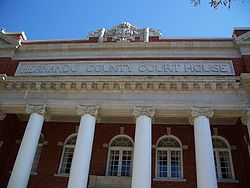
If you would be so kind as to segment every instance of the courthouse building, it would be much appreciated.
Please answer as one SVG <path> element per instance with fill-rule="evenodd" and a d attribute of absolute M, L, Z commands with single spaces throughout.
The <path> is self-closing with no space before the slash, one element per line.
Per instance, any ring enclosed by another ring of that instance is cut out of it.
<path fill-rule="evenodd" d="M 111 28 L 90 32 L 86 39 L 66 40 L 28 40 L 23 32 L 0 31 L 0 188 L 19 188 L 131 188 L 250 188 L 250 93 L 250 28 L 235 28 L 231 38 L 163 38 L 160 31 L 149 28 L 140 28 L 125 22 Z"/>

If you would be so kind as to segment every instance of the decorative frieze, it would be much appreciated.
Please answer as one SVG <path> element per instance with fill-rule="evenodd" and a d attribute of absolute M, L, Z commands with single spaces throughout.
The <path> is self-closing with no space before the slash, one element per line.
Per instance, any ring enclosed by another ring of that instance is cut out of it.
<path fill-rule="evenodd" d="M 5 120 L 3 119 L 7 116 L 6 115 L 1 109 L 0 112 L 0 120 Z"/>
<path fill-rule="evenodd" d="M 147 116 L 151 118 L 153 118 L 156 112 L 156 108 L 154 107 L 141 107 L 133 106 L 133 113 L 135 116 L 136 117 L 143 116 Z"/>
<path fill-rule="evenodd" d="M 201 116 L 205 116 L 209 118 L 213 116 L 214 114 L 214 109 L 210 107 L 206 108 L 208 107 L 191 107 L 191 116 L 194 118 Z"/>
<path fill-rule="evenodd" d="M 99 106 L 95 105 L 89 106 L 91 105 L 78 105 L 77 110 L 78 115 L 83 116 L 81 115 L 89 114 L 94 116 L 97 117 L 98 113 Z"/>
<path fill-rule="evenodd" d="M 47 108 L 46 105 L 31 105 L 27 104 L 26 107 L 26 113 L 30 114 L 35 113 L 37 113 L 41 115 L 45 116 L 47 112 Z"/>

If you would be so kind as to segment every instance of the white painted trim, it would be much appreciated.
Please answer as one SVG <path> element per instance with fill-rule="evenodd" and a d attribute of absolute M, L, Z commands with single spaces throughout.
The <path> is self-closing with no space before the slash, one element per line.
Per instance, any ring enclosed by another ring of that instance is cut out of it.
<path fill-rule="evenodd" d="M 115 139 L 116 139 L 120 137 L 124 137 L 129 139 L 132 143 L 134 145 L 133 139 L 129 136 L 124 134 L 120 134 L 115 136 L 110 140 L 109 145 L 110 148 L 112 143 Z"/>
<path fill-rule="evenodd" d="M 232 29 L 237 30 L 250 30 L 250 27 L 235 27 Z"/>

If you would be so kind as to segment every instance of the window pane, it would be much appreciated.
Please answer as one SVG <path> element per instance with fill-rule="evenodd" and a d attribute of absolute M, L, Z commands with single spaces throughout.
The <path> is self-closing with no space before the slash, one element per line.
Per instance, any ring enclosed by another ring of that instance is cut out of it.
<path fill-rule="evenodd" d="M 167 159 L 167 151 L 158 150 L 157 153 L 158 151 L 157 156 L 157 176 L 160 177 L 167 177 L 167 166 L 168 168 Z"/>
<path fill-rule="evenodd" d="M 131 174 L 131 167 L 132 155 L 132 151 L 123 151 L 122 159 L 121 170 L 121 176 L 130 176 Z"/>
<path fill-rule="evenodd" d="M 231 167 L 230 160 L 229 152 L 227 151 L 219 151 L 220 166 L 221 168 L 221 175 L 222 179 L 230 179 L 234 178 L 232 176 L 232 171 Z"/>
<path fill-rule="evenodd" d="M 171 151 L 171 178 L 180 178 L 181 176 L 181 152 L 179 151 Z"/>
<path fill-rule="evenodd" d="M 72 161 L 73 156 L 74 148 L 69 148 L 65 147 L 64 151 L 64 155 L 62 161 L 60 172 L 61 173 L 65 174 L 69 174 Z"/>
<path fill-rule="evenodd" d="M 108 170 L 108 175 L 111 176 L 118 176 L 118 172 L 119 160 L 119 150 L 111 150 L 110 153 L 109 165 Z"/>

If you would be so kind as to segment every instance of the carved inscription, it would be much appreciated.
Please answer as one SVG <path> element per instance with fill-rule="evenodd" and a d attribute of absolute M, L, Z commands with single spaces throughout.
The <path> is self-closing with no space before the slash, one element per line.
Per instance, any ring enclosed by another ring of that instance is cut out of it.
<path fill-rule="evenodd" d="M 136 61 L 124 63 L 118 62 L 86 62 L 68 63 L 64 62 L 52 63 L 36 63 L 38 62 L 30 63 L 20 63 L 15 74 L 17 76 L 39 76 L 56 75 L 54 76 L 67 75 L 234 75 L 234 69 L 231 61 L 195 61 L 189 61 L 181 60 L 177 61 L 171 60 L 167 60 L 163 61 L 138 62 Z"/>

